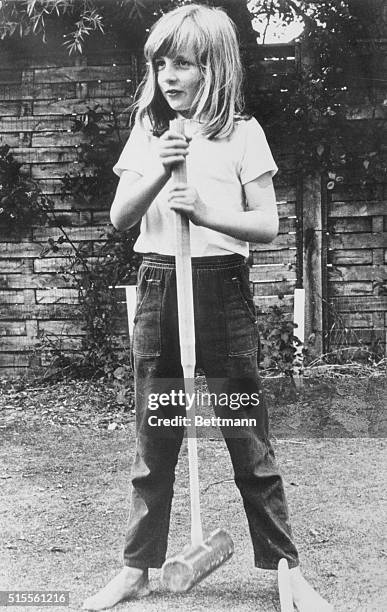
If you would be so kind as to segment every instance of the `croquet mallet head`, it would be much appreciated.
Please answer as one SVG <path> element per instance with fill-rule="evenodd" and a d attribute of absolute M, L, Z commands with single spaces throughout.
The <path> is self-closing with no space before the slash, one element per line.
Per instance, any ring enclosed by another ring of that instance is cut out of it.
<path fill-rule="evenodd" d="M 165 586 L 172 592 L 185 592 L 194 586 L 231 557 L 234 551 L 234 544 L 229 534 L 224 529 L 216 529 L 202 544 L 196 545 L 187 545 L 182 552 L 166 560 L 162 568 L 162 580 Z"/>

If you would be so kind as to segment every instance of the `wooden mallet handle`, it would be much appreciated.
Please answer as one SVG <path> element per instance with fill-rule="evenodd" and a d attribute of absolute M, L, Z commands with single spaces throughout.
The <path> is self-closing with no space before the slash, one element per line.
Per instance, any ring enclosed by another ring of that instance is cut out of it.
<path fill-rule="evenodd" d="M 179 333 L 179 339 L 182 365 L 184 377 L 185 393 L 190 395 L 195 393 L 194 383 L 195 363 L 195 338 L 192 272 L 189 223 L 187 216 L 176 212 L 176 275 Z M 195 419 L 195 401 L 187 415 L 190 423 L 187 427 L 191 509 L 191 540 L 193 545 L 199 545 L 203 542 L 203 538 L 200 511 L 199 484 L 197 446 Z M 173 169 L 172 176 L 174 182 L 186 183 L 187 179 L 186 166 L 185 161 L 179 164 Z M 177 119 L 170 122 L 170 129 L 184 135 L 184 120 Z"/>

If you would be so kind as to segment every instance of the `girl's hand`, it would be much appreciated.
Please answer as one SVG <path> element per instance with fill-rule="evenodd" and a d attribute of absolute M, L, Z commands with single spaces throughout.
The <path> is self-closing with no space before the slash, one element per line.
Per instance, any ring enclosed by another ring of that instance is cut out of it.
<path fill-rule="evenodd" d="M 168 130 L 159 138 L 158 151 L 161 162 L 170 176 L 172 167 L 176 164 L 184 161 L 188 151 L 189 143 L 187 138 L 180 134 L 171 130 Z"/>
<path fill-rule="evenodd" d="M 196 189 L 184 183 L 177 183 L 170 190 L 168 199 L 172 210 L 186 214 L 190 221 L 196 225 L 205 226 L 208 220 L 208 209 L 204 202 L 200 198 Z"/>

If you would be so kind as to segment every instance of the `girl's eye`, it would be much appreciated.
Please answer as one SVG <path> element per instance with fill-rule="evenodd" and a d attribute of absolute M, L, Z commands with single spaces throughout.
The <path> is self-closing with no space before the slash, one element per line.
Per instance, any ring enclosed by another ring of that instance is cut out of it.
<path fill-rule="evenodd" d="M 175 59 L 173 63 L 174 63 L 175 67 L 184 69 L 188 68 L 191 64 L 192 63 L 188 60 L 183 58 L 177 58 Z M 154 63 L 155 71 L 158 72 L 164 69 L 166 65 L 166 61 L 165 60 L 160 58 L 155 60 L 154 59 Z"/>

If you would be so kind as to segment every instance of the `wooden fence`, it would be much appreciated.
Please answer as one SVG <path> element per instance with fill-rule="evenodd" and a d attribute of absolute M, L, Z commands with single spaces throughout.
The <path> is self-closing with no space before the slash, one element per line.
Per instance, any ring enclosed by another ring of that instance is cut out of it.
<path fill-rule="evenodd" d="M 382 177 L 370 185 L 362 186 L 360 177 L 355 174 L 347 177 L 343 171 L 343 183 L 336 179 L 325 184 L 322 225 L 326 238 L 323 242 L 323 257 L 327 264 L 327 272 L 324 282 L 325 309 L 324 324 L 327 340 L 327 348 L 334 350 L 340 347 L 362 347 L 381 354 L 386 352 L 387 304 L 387 176 Z M 359 41 L 359 59 L 357 63 L 350 62 L 344 74 L 340 78 L 340 86 L 346 88 L 351 101 L 351 109 L 347 119 L 355 133 L 358 125 L 372 130 L 382 144 L 380 156 L 387 157 L 387 39 Z M 369 163 L 369 159 L 363 158 L 363 164 Z"/>
<path fill-rule="evenodd" d="M 332 312 L 339 313 L 343 324 L 368 345 L 377 337 L 384 343 L 382 336 L 387 308 L 385 298 L 376 294 L 376 283 L 385 273 L 384 213 L 385 193 L 379 193 L 372 201 L 361 200 L 348 190 L 341 190 L 339 185 L 329 194 L 320 176 L 309 184 L 303 184 L 295 170 L 294 155 L 274 147 L 274 154 L 280 169 L 275 181 L 280 217 L 280 234 L 271 245 L 251 245 L 251 278 L 256 302 L 261 312 L 277 301 L 279 292 L 284 295 L 284 303 L 291 309 L 296 282 L 301 287 L 302 275 L 308 284 L 309 324 L 308 331 L 329 339 L 333 348 L 340 342 L 339 337 L 326 333 L 332 325 Z M 112 106 L 120 113 L 120 125 L 123 135 L 128 134 L 128 104 L 140 77 L 141 70 L 138 55 L 116 50 L 98 50 L 79 59 L 72 59 L 62 53 L 51 54 L 16 52 L 9 42 L 0 45 L 0 141 L 9 144 L 16 158 L 23 163 L 23 168 L 54 201 L 56 211 L 66 218 L 67 230 L 76 245 L 86 241 L 99 241 L 109 222 L 108 212 L 110 203 L 80 207 L 69 193 L 63 200 L 60 195 L 64 173 L 76 174 L 78 167 L 77 148 L 84 137 L 71 131 L 74 117 L 98 105 L 106 110 Z M 30 227 L 20 238 L 12 238 L 2 233 L 0 238 L 0 376 L 21 374 L 31 367 L 44 365 L 44 355 L 36 350 L 42 333 L 47 334 L 65 350 L 74 351 L 79 347 L 83 332 L 76 310 L 78 293 L 63 280 L 58 272 L 65 260 L 63 252 L 41 258 L 41 252 L 48 239 L 58 237 L 59 231 L 51 226 Z M 297 68 L 295 45 L 277 45 L 258 49 L 257 58 L 263 67 L 262 87 L 270 87 L 275 78 L 285 83 L 294 78 Z M 308 246 L 304 240 L 308 228 L 316 231 L 320 241 Z M 122 312 L 121 340 L 124 347 L 127 343 L 124 312 Z M 310 282 L 314 277 L 321 279 L 314 287 Z M 315 269 L 307 268 L 311 260 Z"/>

